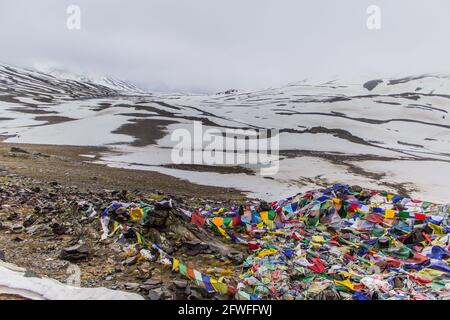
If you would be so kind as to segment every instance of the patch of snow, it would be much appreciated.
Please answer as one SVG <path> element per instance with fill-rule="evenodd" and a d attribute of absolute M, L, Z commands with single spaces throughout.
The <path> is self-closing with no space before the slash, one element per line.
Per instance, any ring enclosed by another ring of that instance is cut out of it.
<path fill-rule="evenodd" d="M 105 288 L 81 288 L 69 286 L 49 278 L 41 278 L 25 277 L 25 270 L 0 261 L 0 294 L 16 295 L 27 299 L 38 300 L 143 300 L 143 297 L 137 294 L 113 290 Z"/>

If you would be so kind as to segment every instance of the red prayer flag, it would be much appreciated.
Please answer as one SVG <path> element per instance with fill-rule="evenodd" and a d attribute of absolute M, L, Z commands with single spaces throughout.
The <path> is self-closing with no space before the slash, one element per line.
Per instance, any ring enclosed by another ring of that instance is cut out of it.
<path fill-rule="evenodd" d="M 191 218 L 191 222 L 199 226 L 203 226 L 205 223 L 206 221 L 207 220 L 198 214 L 197 213 L 193 213 Z"/>
<path fill-rule="evenodd" d="M 415 219 L 420 220 L 426 220 L 427 218 L 428 217 L 424 214 L 420 213 L 416 213 L 415 215 Z"/>
<path fill-rule="evenodd" d="M 325 268 L 322 260 L 318 258 L 312 258 L 311 261 L 313 264 L 313 265 L 308 267 L 308 268 L 317 273 L 321 273 L 325 272 Z"/>

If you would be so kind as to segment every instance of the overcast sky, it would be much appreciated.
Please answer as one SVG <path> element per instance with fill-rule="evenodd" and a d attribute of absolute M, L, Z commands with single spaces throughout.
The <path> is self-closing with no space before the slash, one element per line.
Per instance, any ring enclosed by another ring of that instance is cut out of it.
<path fill-rule="evenodd" d="M 344 79 L 357 81 L 367 79 L 425 73 L 450 73 L 450 1 L 446 0 L 307 0 L 109 0 L 0 0 L 0 62 L 21 66 L 54 67 L 95 74 L 105 74 L 133 81 L 152 90 L 197 91 L 217 91 L 232 88 L 247 89 L 280 85 L 305 79 L 314 80 Z M 69 4 L 77 4 L 81 10 L 81 31 L 71 31 L 66 28 L 66 9 Z M 376 31 L 367 29 L 367 6 L 375 4 L 381 8 L 381 30 Z"/>

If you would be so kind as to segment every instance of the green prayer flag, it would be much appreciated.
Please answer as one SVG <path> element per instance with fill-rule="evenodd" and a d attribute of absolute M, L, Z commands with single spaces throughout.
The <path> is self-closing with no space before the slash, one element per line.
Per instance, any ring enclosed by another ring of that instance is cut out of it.
<path fill-rule="evenodd" d="M 187 276 L 187 269 L 185 264 L 180 263 L 179 268 L 180 273 L 185 276 Z"/>
<path fill-rule="evenodd" d="M 399 213 L 399 217 L 402 218 L 410 218 L 410 216 L 409 212 L 405 211 L 400 211 Z"/>
<path fill-rule="evenodd" d="M 274 220 L 276 216 L 276 212 L 274 210 L 270 210 L 268 213 L 268 217 L 270 220 Z"/>

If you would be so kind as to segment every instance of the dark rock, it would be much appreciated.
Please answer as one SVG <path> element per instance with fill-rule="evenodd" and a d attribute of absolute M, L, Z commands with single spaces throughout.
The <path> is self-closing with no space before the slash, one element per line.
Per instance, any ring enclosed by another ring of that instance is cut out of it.
<path fill-rule="evenodd" d="M 71 247 L 65 248 L 62 249 L 60 255 L 60 259 L 70 261 L 78 261 L 87 259 L 89 256 L 89 250 L 86 244 L 79 244 L 81 245 L 76 245 Z"/>
<path fill-rule="evenodd" d="M 68 227 L 64 225 L 57 223 L 53 223 L 51 226 L 52 232 L 57 235 L 63 235 L 67 233 L 68 229 Z"/>
<path fill-rule="evenodd" d="M 189 286 L 189 284 L 187 280 L 174 280 L 171 289 L 173 289 L 174 293 L 174 299 L 179 300 L 187 300 L 189 296 L 190 296 L 192 292 Z"/>
<path fill-rule="evenodd" d="M 202 300 L 204 299 L 202 294 L 199 291 L 195 290 L 191 290 L 191 294 L 188 296 L 188 300 Z"/>
<path fill-rule="evenodd" d="M 140 285 L 137 283 L 126 283 L 125 286 L 126 289 L 129 290 L 134 290 L 138 289 Z"/>
<path fill-rule="evenodd" d="M 29 152 L 21 148 L 17 147 L 11 147 L 10 152 L 13 153 L 18 153 L 29 154 Z"/>
<path fill-rule="evenodd" d="M 137 263 L 138 259 L 138 257 L 137 256 L 134 256 L 130 257 L 123 261 L 122 264 L 127 266 L 131 266 Z"/>
<path fill-rule="evenodd" d="M 239 265 L 243 263 L 246 258 L 245 257 L 243 253 L 236 251 L 234 252 L 230 252 L 227 256 L 234 264 Z"/>
<path fill-rule="evenodd" d="M 0 260 L 5 261 L 6 261 L 6 259 L 5 252 L 0 250 Z"/>
<path fill-rule="evenodd" d="M 13 221 L 18 220 L 19 216 L 17 213 L 11 213 L 7 218 L 8 221 Z"/>
<path fill-rule="evenodd" d="M 49 226 L 45 224 L 37 224 L 27 228 L 26 231 L 29 234 L 48 234 L 50 231 L 51 230 Z"/>
<path fill-rule="evenodd" d="M 271 206 L 267 203 L 268 202 L 262 201 L 259 206 L 259 210 L 262 211 L 269 211 L 271 210 Z"/>
<path fill-rule="evenodd" d="M 27 228 L 34 224 L 36 221 L 38 217 L 34 215 L 31 215 L 27 217 L 23 223 L 23 227 Z"/>
<path fill-rule="evenodd" d="M 141 289 L 148 291 L 161 287 L 162 283 L 161 281 L 153 279 L 148 279 L 150 280 L 145 281 L 143 285 L 141 285 Z"/>
<path fill-rule="evenodd" d="M 171 245 L 165 248 L 165 252 L 170 255 L 172 255 L 175 251 L 173 245 Z"/>
<path fill-rule="evenodd" d="M 155 289 L 155 287 L 147 285 L 141 285 L 140 288 L 142 291 L 147 291 L 147 292 L 153 289 Z"/>
<path fill-rule="evenodd" d="M 31 190 L 35 193 L 40 193 L 41 192 L 41 188 L 37 186 L 35 188 L 34 186 Z"/>
<path fill-rule="evenodd" d="M 170 212 L 170 211 L 161 210 L 157 210 L 155 211 L 154 211 L 150 214 L 145 222 L 145 225 L 152 228 L 161 228 L 166 226 L 166 222 L 169 216 Z"/>
<path fill-rule="evenodd" d="M 363 87 L 368 90 L 371 91 L 375 88 L 381 83 L 383 83 L 383 80 L 382 80 L 376 79 L 378 80 L 372 80 L 365 83 L 364 83 Z"/>
<path fill-rule="evenodd" d="M 157 288 L 157 289 L 150 290 L 148 296 L 150 300 L 163 300 L 166 296 L 166 295 L 165 291 L 161 288 Z"/>
<path fill-rule="evenodd" d="M 201 253 L 209 253 L 210 249 L 209 245 L 205 243 L 198 240 L 193 240 L 191 241 L 187 241 L 183 243 L 183 245 L 187 250 L 186 249 L 186 254 L 191 256 L 195 256 Z"/>
<path fill-rule="evenodd" d="M 11 229 L 11 230 L 16 231 L 22 231 L 23 229 L 23 225 L 19 224 L 16 224 L 12 226 Z"/>
<path fill-rule="evenodd" d="M 26 270 L 25 274 L 24 272 L 24 277 L 29 278 L 40 278 L 35 272 L 30 270 Z"/>
<path fill-rule="evenodd" d="M 188 281 L 186 280 L 174 280 L 173 283 L 176 289 L 186 289 L 188 285 Z"/>

